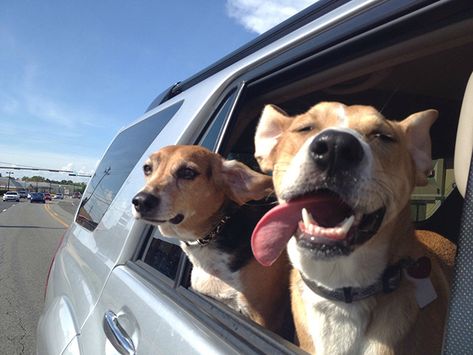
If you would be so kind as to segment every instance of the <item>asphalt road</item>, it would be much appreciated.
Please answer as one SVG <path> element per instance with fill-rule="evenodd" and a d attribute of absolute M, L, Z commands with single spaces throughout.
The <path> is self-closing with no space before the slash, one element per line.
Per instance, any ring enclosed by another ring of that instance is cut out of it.
<path fill-rule="evenodd" d="M 32 203 L 22 199 L 20 203 L 12 202 L 5 202 L 0 205 L 0 354 L 35 354 L 35 347 L 36 327 L 43 304 L 44 291 L 47 274 L 51 259 L 61 237 L 72 220 L 74 211 L 77 207 L 77 200 L 54 201 L 43 204 Z"/>

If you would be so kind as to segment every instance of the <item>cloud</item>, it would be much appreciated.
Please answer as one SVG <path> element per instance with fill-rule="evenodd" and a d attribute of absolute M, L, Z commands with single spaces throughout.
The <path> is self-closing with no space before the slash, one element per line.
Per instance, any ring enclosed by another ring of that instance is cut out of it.
<path fill-rule="evenodd" d="M 228 16 L 232 18 L 249 30 L 260 34 L 280 23 L 305 8 L 314 3 L 314 0 L 272 0 L 268 1 L 252 0 L 227 0 L 226 8 Z"/>

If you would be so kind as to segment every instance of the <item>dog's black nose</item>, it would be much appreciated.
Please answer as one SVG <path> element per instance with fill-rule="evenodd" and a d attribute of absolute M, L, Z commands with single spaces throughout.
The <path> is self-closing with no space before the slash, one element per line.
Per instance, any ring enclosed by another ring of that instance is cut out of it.
<path fill-rule="evenodd" d="M 141 191 L 133 197 L 132 202 L 136 211 L 141 213 L 145 213 L 150 211 L 158 206 L 160 202 L 159 198 L 149 193 L 142 191 Z"/>
<path fill-rule="evenodd" d="M 318 168 L 330 175 L 336 174 L 339 171 L 346 171 L 355 168 L 363 160 L 364 154 L 363 148 L 357 138 L 353 135 L 346 132 L 335 130 L 328 130 L 323 132 L 312 141 L 309 148 L 310 153 Z"/>

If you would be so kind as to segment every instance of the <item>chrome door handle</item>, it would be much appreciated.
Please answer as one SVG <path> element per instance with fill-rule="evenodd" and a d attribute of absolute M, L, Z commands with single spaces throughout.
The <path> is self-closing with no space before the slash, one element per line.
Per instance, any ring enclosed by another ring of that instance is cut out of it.
<path fill-rule="evenodd" d="M 136 353 L 135 348 L 133 342 L 126 332 L 121 326 L 118 321 L 118 318 L 115 313 L 109 310 L 105 313 L 103 321 L 103 328 L 106 335 L 108 339 L 118 352 L 123 355 L 135 355 Z"/>

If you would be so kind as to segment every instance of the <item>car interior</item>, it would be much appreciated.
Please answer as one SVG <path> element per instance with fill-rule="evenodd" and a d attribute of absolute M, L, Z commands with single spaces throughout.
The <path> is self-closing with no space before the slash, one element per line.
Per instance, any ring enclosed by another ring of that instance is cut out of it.
<path fill-rule="evenodd" d="M 342 60 L 336 51 L 296 63 L 248 83 L 229 118 L 223 138 L 217 148 L 218 153 L 229 159 L 237 159 L 258 171 L 258 166 L 254 158 L 254 135 L 260 114 L 265 104 L 275 104 L 291 115 L 303 113 L 320 101 L 337 101 L 347 104 L 359 104 L 375 106 L 387 119 L 400 120 L 415 112 L 432 108 L 439 111 L 439 117 L 431 129 L 432 153 L 435 165 L 427 186 L 416 188 L 412 196 L 411 209 L 416 228 L 436 232 L 456 243 L 459 235 L 464 193 L 468 174 L 473 141 L 471 125 L 473 113 L 473 52 L 472 23 L 465 22 L 394 44 L 375 51 L 368 51 L 369 45 L 358 47 Z M 182 257 L 178 244 L 160 236 L 158 230 L 151 230 L 137 258 L 146 264 L 145 268 L 158 270 L 165 275 L 166 283 L 178 285 L 192 302 L 197 302 L 204 297 L 189 291 L 191 265 Z M 206 299 L 206 306 L 220 309 L 219 317 L 235 319 L 238 315 L 213 301 Z M 284 340 L 278 339 L 281 344 L 289 345 Z M 261 336 L 269 336 L 263 329 Z"/>

